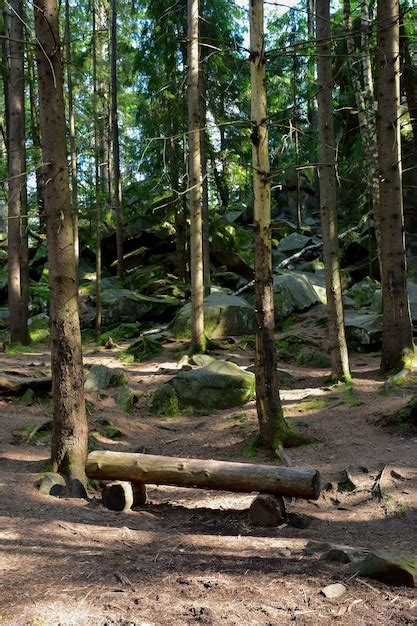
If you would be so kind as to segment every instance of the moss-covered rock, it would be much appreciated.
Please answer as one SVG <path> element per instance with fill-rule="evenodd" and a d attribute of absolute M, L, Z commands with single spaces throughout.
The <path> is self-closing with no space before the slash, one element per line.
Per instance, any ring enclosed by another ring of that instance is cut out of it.
<path fill-rule="evenodd" d="M 351 573 L 357 575 L 372 578 L 381 581 L 386 584 L 396 586 L 417 587 L 417 557 L 414 555 L 400 555 L 391 553 L 387 551 L 378 551 L 380 552 L 370 553 L 363 560 L 358 563 L 354 563 L 350 568 Z"/>
<path fill-rule="evenodd" d="M 49 328 L 49 317 L 44 313 L 40 313 L 28 319 L 28 327 L 29 335 L 31 342 L 37 343 L 42 342 L 49 340 L 50 333 Z"/>
<path fill-rule="evenodd" d="M 117 342 L 123 340 L 130 339 L 139 335 L 140 331 L 140 324 L 136 323 L 125 323 L 123 324 L 119 324 L 111 329 L 101 334 L 99 341 L 100 345 L 104 345 L 111 339 Z"/>
<path fill-rule="evenodd" d="M 346 296 L 352 299 L 354 303 L 354 307 L 357 309 L 367 306 L 371 305 L 373 301 L 375 292 L 380 288 L 380 283 L 371 278 L 368 276 L 361 281 L 355 284 L 346 291 Z"/>
<path fill-rule="evenodd" d="M 211 294 L 204 299 L 205 334 L 207 338 L 219 338 L 227 336 L 239 336 L 253 333 L 253 310 L 250 304 L 245 300 L 237 296 L 217 292 Z M 191 337 L 191 303 L 187 303 L 178 312 L 168 329 L 174 338 L 178 339 L 189 340 Z"/>
<path fill-rule="evenodd" d="M 273 278 L 275 318 L 276 322 L 281 322 L 292 313 L 302 311 L 319 302 L 320 300 L 315 290 L 306 275 L 298 272 L 285 272 Z"/>
<path fill-rule="evenodd" d="M 233 363 L 225 361 L 217 361 L 199 369 L 190 371 L 182 371 L 175 377 L 155 390 L 150 399 L 149 409 L 158 415 L 173 416 L 183 413 L 207 413 L 212 410 L 230 408 L 243 405 L 255 396 L 255 376 L 251 373 L 244 370 Z"/>
<path fill-rule="evenodd" d="M 125 372 L 120 368 L 112 368 L 99 364 L 95 364 L 90 368 L 85 381 L 84 388 L 86 393 L 97 393 L 110 387 L 115 387 L 128 384 L 129 380 Z"/>
<path fill-rule="evenodd" d="M 135 392 L 128 386 L 125 385 L 120 387 L 117 391 L 116 396 L 116 404 L 121 410 L 129 415 L 133 413 L 135 404 L 137 400 Z"/>

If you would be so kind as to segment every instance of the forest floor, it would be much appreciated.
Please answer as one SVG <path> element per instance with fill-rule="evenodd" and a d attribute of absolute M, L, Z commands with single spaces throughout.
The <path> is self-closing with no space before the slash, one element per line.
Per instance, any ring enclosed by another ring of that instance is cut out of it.
<path fill-rule="evenodd" d="M 100 504 L 100 493 L 92 492 L 88 502 L 42 495 L 34 486 L 48 459 L 49 445 L 31 445 L 13 434 L 16 429 L 30 430 L 50 418 L 45 401 L 28 406 L 0 400 L 0 624 L 17 625 L 94 625 L 187 624 L 240 625 L 331 624 L 417 624 L 417 600 L 415 589 L 392 587 L 347 573 L 347 566 L 322 559 L 322 554 L 305 548 L 312 541 L 411 554 L 417 554 L 417 436 L 404 436 L 380 422 L 406 403 L 407 395 L 383 395 L 378 355 L 352 354 L 354 394 L 339 387 L 326 388 L 326 370 L 315 370 L 279 363 L 295 377 L 281 392 L 286 417 L 316 442 L 287 452 L 293 465 L 320 469 L 324 491 L 317 502 L 298 500 L 286 503 L 289 511 L 298 513 L 308 527 L 259 528 L 249 526 L 247 512 L 254 495 L 151 486 L 148 490 L 149 503 L 139 509 L 120 513 L 107 510 Z M 102 438 L 102 448 L 179 456 L 251 462 L 269 462 L 261 456 L 248 459 L 248 441 L 257 428 L 255 404 L 200 417 L 159 418 L 147 412 L 147 396 L 154 387 L 174 375 L 169 366 L 179 359 L 179 343 L 166 344 L 164 353 L 145 363 L 123 365 L 133 389 L 143 393 L 132 416 L 125 415 L 116 407 L 111 389 L 93 405 L 90 423 L 106 417 L 126 435 L 120 440 Z M 0 371 L 18 371 L 21 375 L 48 372 L 49 352 L 37 346 L 28 353 L 0 355 Z M 85 364 L 99 363 L 120 368 L 119 351 L 86 346 Z M 359 465 L 367 468 L 359 487 L 348 493 L 338 486 L 342 470 Z M 253 352 L 237 343 L 212 355 L 246 365 L 253 363 Z M 383 467 L 390 478 L 390 495 L 378 501 L 371 491 Z M 347 588 L 339 599 L 327 599 L 321 592 L 322 587 L 339 581 Z M 319 336 L 323 331 L 312 325 L 308 331 Z M 303 321 L 304 330 L 309 323 L 307 315 Z"/>

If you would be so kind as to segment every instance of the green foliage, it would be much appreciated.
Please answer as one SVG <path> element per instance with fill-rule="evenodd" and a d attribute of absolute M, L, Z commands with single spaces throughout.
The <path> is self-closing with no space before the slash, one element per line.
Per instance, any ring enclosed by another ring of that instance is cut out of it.
<path fill-rule="evenodd" d="M 124 354 L 128 357 L 132 357 L 134 362 L 141 362 L 146 361 L 154 357 L 160 353 L 162 349 L 161 343 L 156 339 L 149 335 L 143 335 L 128 347 L 125 353 L 119 355 L 122 359 Z"/>

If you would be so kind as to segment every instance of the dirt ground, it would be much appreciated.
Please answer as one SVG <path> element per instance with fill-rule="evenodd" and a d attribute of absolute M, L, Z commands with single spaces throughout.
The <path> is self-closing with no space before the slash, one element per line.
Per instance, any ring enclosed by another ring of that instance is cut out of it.
<path fill-rule="evenodd" d="M 311 541 L 412 554 L 417 554 L 417 436 L 404 436 L 381 425 L 381 420 L 404 404 L 408 396 L 382 395 L 377 356 L 353 354 L 354 394 L 348 394 L 341 388 L 325 388 L 326 370 L 315 370 L 279 363 L 295 377 L 281 392 L 286 417 L 298 425 L 299 430 L 314 438 L 314 443 L 288 452 L 292 465 L 320 469 L 324 491 L 317 502 L 287 501 L 287 511 L 298 513 L 305 528 L 284 525 L 278 528 L 250 527 L 247 512 L 254 495 L 151 486 L 148 490 L 149 503 L 140 509 L 123 513 L 108 511 L 100 503 L 100 493 L 92 492 L 89 502 L 41 495 L 34 486 L 48 458 L 49 445 L 31 445 L 25 437 L 16 438 L 16 428 L 26 431 L 50 418 L 48 401 L 37 402 L 28 407 L 4 399 L 0 400 L 0 624 L 79 625 L 211 624 L 215 625 L 358 624 L 417 624 L 417 590 L 392 586 L 348 574 L 347 566 L 325 560 L 322 554 L 304 548 Z M 106 417 L 126 435 L 118 440 L 101 437 L 101 448 L 178 456 L 268 463 L 262 456 L 248 459 L 248 442 L 256 429 L 255 403 L 205 416 L 162 419 L 147 412 L 147 394 L 158 384 L 169 379 L 178 356 L 178 344 L 168 344 L 163 354 L 149 362 L 124 366 L 132 388 L 143 393 L 132 416 L 124 415 L 115 405 L 112 389 L 92 404 L 91 425 Z M 37 347 L 24 354 L 0 354 L 0 370 L 29 375 L 48 373 L 48 351 Z M 121 367 L 117 349 L 85 348 L 85 362 Z M 338 486 L 341 470 L 357 465 L 367 468 L 358 487 L 349 493 Z M 253 362 L 252 351 L 236 343 L 228 351 L 216 350 L 213 355 L 245 366 Z M 347 589 L 340 599 L 327 599 L 319 590 L 334 582 L 342 582 Z M 384 466 L 389 494 L 379 501 L 371 491 Z"/>

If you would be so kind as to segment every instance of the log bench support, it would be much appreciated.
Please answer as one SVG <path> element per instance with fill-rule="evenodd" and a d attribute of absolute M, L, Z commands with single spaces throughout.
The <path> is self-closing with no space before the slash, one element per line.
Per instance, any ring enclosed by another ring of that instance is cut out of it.
<path fill-rule="evenodd" d="M 117 481 L 106 485 L 103 494 L 103 504 L 114 510 L 124 510 L 144 504 L 146 500 L 146 484 L 167 485 L 239 492 L 260 492 L 273 495 L 316 500 L 320 494 L 320 476 L 318 471 L 307 468 L 299 468 L 208 460 L 179 458 L 144 454 L 107 451 L 93 451 L 88 456 L 86 471 L 87 476 L 92 479 Z"/>

